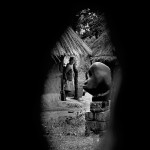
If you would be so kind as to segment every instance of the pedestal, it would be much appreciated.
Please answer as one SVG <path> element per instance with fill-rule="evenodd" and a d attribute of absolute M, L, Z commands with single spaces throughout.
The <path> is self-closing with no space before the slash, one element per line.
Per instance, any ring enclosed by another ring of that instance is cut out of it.
<path fill-rule="evenodd" d="M 105 135 L 104 134 L 106 131 L 109 125 L 110 115 L 110 104 L 109 100 L 105 101 L 99 101 L 91 102 L 90 107 L 90 112 L 86 112 L 85 115 L 85 121 L 86 119 L 85 128 L 85 135 L 88 136 L 89 136 L 91 131 L 95 133 L 95 134 L 99 134 L 99 136 Z"/>

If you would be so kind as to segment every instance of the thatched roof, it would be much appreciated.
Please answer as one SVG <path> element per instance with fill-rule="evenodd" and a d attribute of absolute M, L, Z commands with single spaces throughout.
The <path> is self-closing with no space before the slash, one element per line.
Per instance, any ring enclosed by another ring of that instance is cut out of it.
<path fill-rule="evenodd" d="M 109 55 L 104 56 L 100 55 L 102 56 L 92 57 L 91 60 L 95 62 L 98 61 L 102 62 L 109 61 L 110 62 L 118 60 L 117 59 L 117 57 L 115 56 L 107 56 Z"/>
<path fill-rule="evenodd" d="M 92 50 L 92 61 L 113 61 L 117 59 L 116 56 L 113 55 L 113 47 L 110 41 L 110 39 L 107 31 L 106 31 L 102 33 L 100 37 L 96 40 L 94 42 L 90 47 Z"/>
<path fill-rule="evenodd" d="M 60 56 L 79 56 L 91 54 L 89 55 L 93 54 L 92 53 L 91 49 L 87 46 L 85 42 L 75 33 L 71 27 L 69 27 L 65 33 L 64 33 L 60 39 L 61 40 L 56 43 L 56 47 L 51 51 L 51 55 L 54 57 L 58 58 L 58 60 Z"/>

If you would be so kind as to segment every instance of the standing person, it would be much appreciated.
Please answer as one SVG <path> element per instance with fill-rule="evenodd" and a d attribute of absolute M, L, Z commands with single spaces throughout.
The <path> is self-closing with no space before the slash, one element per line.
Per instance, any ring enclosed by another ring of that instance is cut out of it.
<path fill-rule="evenodd" d="M 66 96 L 68 96 L 68 93 L 74 90 L 74 71 L 73 66 L 75 62 L 75 58 L 74 57 L 70 57 L 69 62 L 66 67 L 65 71 L 64 75 L 65 73 L 65 82 L 66 80 L 64 88 Z"/>

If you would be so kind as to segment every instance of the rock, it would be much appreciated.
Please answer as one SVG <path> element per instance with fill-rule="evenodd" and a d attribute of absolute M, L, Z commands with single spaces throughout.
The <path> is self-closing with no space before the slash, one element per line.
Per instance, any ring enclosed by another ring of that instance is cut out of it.
<path fill-rule="evenodd" d="M 91 102 L 90 107 L 90 111 L 95 112 L 101 112 L 105 111 L 109 109 L 109 101 L 100 101 L 98 102 Z"/>
<path fill-rule="evenodd" d="M 95 130 L 102 131 L 106 130 L 108 127 L 108 123 L 109 125 L 108 121 L 101 122 L 95 121 L 86 121 L 86 125 L 90 130 L 95 131 Z"/>
<path fill-rule="evenodd" d="M 90 121 L 94 120 L 94 113 L 92 112 L 86 112 L 85 115 L 85 120 L 89 120 Z"/>
<path fill-rule="evenodd" d="M 95 121 L 93 120 L 98 121 L 108 121 L 110 117 L 110 110 L 106 110 L 108 111 L 100 112 L 86 112 L 85 115 L 85 120 L 92 121 L 92 120 Z"/>
<path fill-rule="evenodd" d="M 107 110 L 107 111 L 96 113 L 94 113 L 94 119 L 97 121 L 108 121 L 110 118 L 110 110 Z"/>

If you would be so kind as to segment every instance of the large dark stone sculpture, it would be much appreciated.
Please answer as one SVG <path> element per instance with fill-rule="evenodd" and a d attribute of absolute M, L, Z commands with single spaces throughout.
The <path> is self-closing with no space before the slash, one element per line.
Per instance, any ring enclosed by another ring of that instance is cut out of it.
<path fill-rule="evenodd" d="M 105 133 L 107 128 L 109 124 L 109 120 L 110 112 L 109 110 L 110 106 L 110 99 L 111 81 L 111 72 L 110 68 L 106 65 L 100 62 L 96 62 L 91 65 L 91 66 L 88 73 L 89 75 L 89 76 L 83 87 L 85 91 L 86 91 L 92 95 L 93 95 L 91 104 L 90 105 L 90 112 L 87 112 L 85 115 L 86 122 L 85 127 L 85 135 L 88 136 L 90 135 L 90 131 L 92 131 L 97 134 L 102 135 Z"/>

